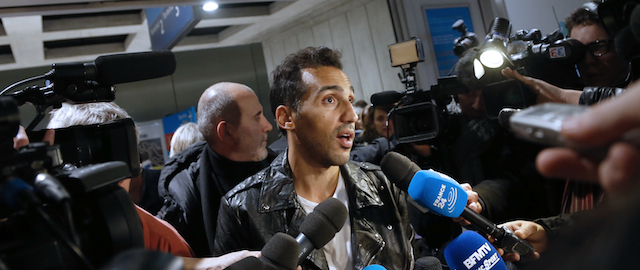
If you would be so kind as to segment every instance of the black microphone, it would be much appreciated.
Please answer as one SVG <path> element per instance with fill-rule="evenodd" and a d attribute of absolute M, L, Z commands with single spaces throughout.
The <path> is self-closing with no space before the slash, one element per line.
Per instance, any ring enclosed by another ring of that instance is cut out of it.
<path fill-rule="evenodd" d="M 511 129 L 509 120 L 511 116 L 521 111 L 520 109 L 506 108 L 502 108 L 504 109 L 501 109 L 498 115 L 498 121 L 500 125 L 501 126 L 507 129 Z"/>
<path fill-rule="evenodd" d="M 443 268 L 440 260 L 437 258 L 433 256 L 426 256 L 420 258 L 416 260 L 414 270 L 442 270 Z"/>
<path fill-rule="evenodd" d="M 262 256 L 258 259 L 262 262 L 264 270 L 295 270 L 298 264 L 297 259 L 294 254 L 299 254 L 299 245 L 293 237 L 287 234 L 278 232 L 264 246 L 261 251 Z"/>
<path fill-rule="evenodd" d="M 226 270 L 242 270 L 251 269 L 249 270 L 258 269 L 263 269 L 263 265 L 261 261 L 256 257 L 252 256 L 248 256 L 241 260 L 236 262 L 225 268 L 223 269 Z"/>
<path fill-rule="evenodd" d="M 408 192 L 411 198 L 421 206 L 441 215 L 454 218 L 463 217 L 478 228 L 482 232 L 491 236 L 496 240 L 495 244 L 509 252 L 514 252 L 519 254 L 524 257 L 533 252 L 534 248 L 527 242 L 514 235 L 508 228 L 499 227 L 481 215 L 466 206 L 467 196 L 466 191 L 453 179 L 441 173 L 427 170 L 422 170 L 408 158 L 395 152 L 390 152 L 382 158 L 380 166 L 389 179 L 393 182 L 400 188 Z M 444 194 L 446 190 L 449 194 Z"/>
<path fill-rule="evenodd" d="M 176 62 L 174 54 L 170 51 L 155 51 L 151 52 L 145 52 L 118 54 L 101 56 L 91 63 L 64 63 L 52 65 L 52 70 L 48 72 L 46 78 L 54 82 L 59 81 L 95 81 L 101 85 L 111 85 L 157 78 L 170 75 L 174 73 L 176 68 Z"/>
<path fill-rule="evenodd" d="M 404 92 L 391 90 L 390 91 L 386 91 L 375 93 L 371 96 L 371 103 L 373 106 L 377 106 L 392 105 L 399 101 L 404 95 Z"/>
<path fill-rule="evenodd" d="M 297 262 L 301 264 L 314 249 L 320 249 L 327 244 L 344 225 L 348 214 L 347 210 L 343 203 L 334 198 L 329 198 L 317 205 L 314 209 L 305 219 L 302 223 L 299 230 L 300 232 L 296 239 L 297 243 L 300 245 L 300 249 Z"/>

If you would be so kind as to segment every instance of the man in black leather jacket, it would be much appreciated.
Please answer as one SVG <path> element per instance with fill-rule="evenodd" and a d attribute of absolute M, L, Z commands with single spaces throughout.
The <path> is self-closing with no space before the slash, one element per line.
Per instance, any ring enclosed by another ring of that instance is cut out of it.
<path fill-rule="evenodd" d="M 220 198 L 241 181 L 266 167 L 276 155 L 268 151 L 266 147 L 267 132 L 273 128 L 263 115 L 261 106 L 255 93 L 247 86 L 235 83 L 218 83 L 207 89 L 200 98 L 198 105 L 198 128 L 207 142 L 200 142 L 193 145 L 172 157 L 162 169 L 158 186 L 159 194 L 164 200 L 164 204 L 157 216 L 171 223 L 180 233 L 190 245 L 197 257 L 211 256 L 215 234 Z"/>
<path fill-rule="evenodd" d="M 303 269 L 362 269 L 371 264 L 379 264 L 388 269 L 407 270 L 413 269 L 413 257 L 411 243 L 414 234 L 409 221 L 404 194 L 387 179 L 376 165 L 349 162 L 349 153 L 353 144 L 355 123 L 358 118 L 351 103 L 354 98 L 353 89 L 346 74 L 342 73 L 339 53 L 325 47 L 309 47 L 289 56 L 274 71 L 274 80 L 270 95 L 271 106 L 279 127 L 287 136 L 289 148 L 275 159 L 269 167 L 244 181 L 226 194 L 221 203 L 214 254 L 222 254 L 241 249 L 259 249 L 278 231 L 297 237 L 300 224 L 315 205 L 333 196 L 344 203 L 349 211 L 349 216 L 341 230 L 323 249 L 315 250 L 302 263 Z"/>

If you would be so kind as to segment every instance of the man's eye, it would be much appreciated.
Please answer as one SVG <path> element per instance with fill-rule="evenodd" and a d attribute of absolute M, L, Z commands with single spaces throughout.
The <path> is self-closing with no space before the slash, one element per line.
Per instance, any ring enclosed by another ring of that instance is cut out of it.
<path fill-rule="evenodd" d="M 333 97 L 329 97 L 325 98 L 325 101 L 329 103 L 334 103 L 334 101 L 335 101 Z"/>

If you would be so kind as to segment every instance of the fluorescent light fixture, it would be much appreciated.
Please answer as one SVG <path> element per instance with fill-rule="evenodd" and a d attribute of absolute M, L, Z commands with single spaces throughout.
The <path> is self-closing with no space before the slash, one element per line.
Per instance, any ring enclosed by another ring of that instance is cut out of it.
<path fill-rule="evenodd" d="M 220 6 L 217 3 L 213 2 L 208 2 L 203 5 L 203 10 L 206 11 L 211 11 L 215 10 Z"/>

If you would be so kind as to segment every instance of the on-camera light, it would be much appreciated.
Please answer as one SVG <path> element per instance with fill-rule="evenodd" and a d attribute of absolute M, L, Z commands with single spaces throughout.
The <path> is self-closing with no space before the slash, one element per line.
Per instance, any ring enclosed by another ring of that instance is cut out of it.
<path fill-rule="evenodd" d="M 217 3 L 213 2 L 208 2 L 203 5 L 203 10 L 206 11 L 212 11 L 218 9 L 219 5 Z"/>

